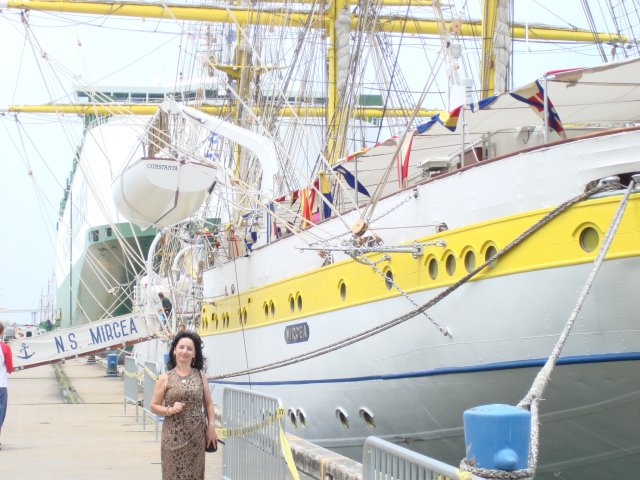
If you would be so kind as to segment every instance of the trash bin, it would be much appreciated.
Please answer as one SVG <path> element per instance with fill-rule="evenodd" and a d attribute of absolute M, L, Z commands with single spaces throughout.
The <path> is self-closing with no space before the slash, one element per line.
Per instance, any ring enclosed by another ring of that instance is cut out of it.
<path fill-rule="evenodd" d="M 107 355 L 107 375 L 116 375 L 118 374 L 117 367 L 118 359 L 118 355 L 114 353 L 110 353 L 108 354 Z"/>

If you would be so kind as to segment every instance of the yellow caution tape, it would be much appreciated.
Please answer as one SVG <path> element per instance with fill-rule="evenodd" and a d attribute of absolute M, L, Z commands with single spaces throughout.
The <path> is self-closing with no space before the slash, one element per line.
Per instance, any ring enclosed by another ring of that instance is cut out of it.
<path fill-rule="evenodd" d="M 284 408 L 278 408 L 275 414 L 268 415 L 261 423 L 244 427 L 234 428 L 216 428 L 218 438 L 223 439 L 234 437 L 241 437 L 261 430 L 273 422 L 278 421 L 280 441 L 283 455 L 291 474 L 294 480 L 299 480 L 299 475 L 295 464 L 290 446 L 287 440 L 281 419 L 284 417 L 285 412 Z"/>
<path fill-rule="evenodd" d="M 473 476 L 471 472 L 465 471 L 458 469 L 456 469 L 456 473 L 459 479 L 460 480 L 472 480 L 473 478 Z"/>
<path fill-rule="evenodd" d="M 294 480 L 299 480 L 299 475 L 295 464 L 290 446 L 286 438 L 285 432 L 282 423 L 281 418 L 279 421 L 279 427 L 281 446 L 284 457 L 290 472 Z"/>

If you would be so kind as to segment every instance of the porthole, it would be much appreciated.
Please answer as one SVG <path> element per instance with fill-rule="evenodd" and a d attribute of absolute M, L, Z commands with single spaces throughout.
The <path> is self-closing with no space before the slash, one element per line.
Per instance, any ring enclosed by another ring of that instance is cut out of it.
<path fill-rule="evenodd" d="M 371 411 L 366 408 L 362 408 L 359 410 L 359 414 L 363 421 L 371 428 L 375 428 L 376 426 L 374 415 L 371 412 Z"/>
<path fill-rule="evenodd" d="M 340 281 L 339 286 L 339 293 L 342 301 L 346 301 L 347 291 L 346 283 L 343 282 L 345 281 Z"/>
<path fill-rule="evenodd" d="M 584 251 L 588 253 L 594 251 L 598 247 L 600 240 L 600 236 L 596 229 L 592 227 L 586 227 L 581 231 L 579 238 L 579 242 L 580 246 Z"/>
<path fill-rule="evenodd" d="M 393 288 L 393 273 L 391 269 L 389 269 L 385 271 L 385 284 L 387 289 L 390 290 Z"/>
<path fill-rule="evenodd" d="M 303 311 L 302 310 L 303 302 L 301 294 L 297 294 L 297 307 L 299 312 Z"/>
<path fill-rule="evenodd" d="M 432 280 L 434 280 L 437 278 L 439 269 L 437 260 L 435 258 L 431 258 L 428 263 L 428 269 L 429 275 Z"/>
<path fill-rule="evenodd" d="M 219 327 L 219 319 L 217 314 L 214 314 L 213 317 L 215 324 L 215 328 L 218 329 Z"/>
<path fill-rule="evenodd" d="M 243 322 L 246 326 L 248 318 L 248 314 L 246 308 L 243 307 Z"/>
<path fill-rule="evenodd" d="M 269 306 L 270 313 L 272 318 L 275 316 L 275 305 L 273 301 L 270 301 Z"/>
<path fill-rule="evenodd" d="M 451 276 L 455 275 L 456 269 L 456 260 L 454 255 L 453 254 L 449 254 L 446 258 L 445 265 L 447 273 Z"/>
<path fill-rule="evenodd" d="M 470 250 L 468 251 L 467 251 L 464 257 L 464 262 L 465 268 L 467 272 L 472 272 L 476 267 L 476 257 L 475 253 L 471 250 Z"/>
<path fill-rule="evenodd" d="M 344 409 L 340 407 L 338 407 L 335 412 L 337 418 L 340 422 L 344 428 L 349 428 L 349 420 L 348 415 Z"/>
<path fill-rule="evenodd" d="M 485 254 L 485 262 L 488 261 L 497 254 L 497 248 L 492 245 L 491 245 L 486 249 Z M 493 268 L 496 266 L 497 260 L 498 259 L 496 259 L 489 263 L 489 268 Z"/>
<path fill-rule="evenodd" d="M 297 409 L 296 411 L 298 419 L 302 428 L 306 428 L 306 415 L 303 409 Z"/>
<path fill-rule="evenodd" d="M 293 409 L 289 409 L 288 411 L 288 415 L 291 423 L 293 427 L 297 428 L 297 420 L 295 412 Z"/>
<path fill-rule="evenodd" d="M 295 301 L 293 295 L 291 295 L 289 296 L 289 300 L 290 312 L 293 313 L 294 313 L 295 309 Z"/>
<path fill-rule="evenodd" d="M 264 311 L 265 319 L 268 319 L 269 313 L 269 307 L 267 303 L 268 302 L 264 302 L 263 307 Z"/>

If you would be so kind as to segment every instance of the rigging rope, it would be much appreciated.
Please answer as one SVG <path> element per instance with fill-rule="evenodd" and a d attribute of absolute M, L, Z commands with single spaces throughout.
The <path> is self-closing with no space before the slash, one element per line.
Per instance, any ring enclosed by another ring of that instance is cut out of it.
<path fill-rule="evenodd" d="M 605 235 L 602 245 L 578 297 L 577 302 L 567 321 L 561 334 L 545 364 L 538 373 L 528 392 L 518 404 L 519 408 L 529 409 L 531 413 L 531 426 L 528 468 L 509 472 L 474 467 L 469 465 L 464 458 L 459 465 L 461 469 L 485 478 L 514 479 L 533 478 L 537 469 L 539 438 L 539 404 L 555 366 L 580 311 L 592 286 L 596 276 L 603 262 L 619 226 L 630 196 L 635 186 L 635 179 L 632 179 L 615 213 L 611 223 Z"/>
<path fill-rule="evenodd" d="M 510 243 L 481 265 L 445 289 L 430 300 L 419 307 L 382 324 L 376 326 L 370 329 L 300 355 L 241 371 L 209 377 L 211 381 L 263 372 L 290 365 L 326 354 L 353 344 L 375 335 L 398 325 L 418 315 L 432 307 L 468 281 L 490 264 L 513 249 L 527 238 L 572 206 L 605 189 L 605 185 L 600 185 L 586 192 L 580 194 L 564 202 L 549 212 Z"/>

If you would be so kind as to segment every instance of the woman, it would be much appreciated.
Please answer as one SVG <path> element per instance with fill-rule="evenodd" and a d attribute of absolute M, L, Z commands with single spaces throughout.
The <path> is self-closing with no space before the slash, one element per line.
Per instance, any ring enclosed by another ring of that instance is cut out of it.
<path fill-rule="evenodd" d="M 162 428 L 161 449 L 162 479 L 167 480 L 204 480 L 205 462 L 205 445 L 212 445 L 217 448 L 217 435 L 215 429 L 215 417 L 214 406 L 204 371 L 204 358 L 202 352 L 202 341 L 197 334 L 190 332 L 180 332 L 175 336 L 170 349 L 170 357 L 167 367 L 169 371 L 160 375 L 154 390 L 150 408 L 154 414 L 165 417 Z"/>
<path fill-rule="evenodd" d="M 4 338 L 4 326 L 0 321 L 0 434 L 6 415 L 8 400 L 8 374 L 13 373 L 12 353 L 10 347 L 3 342 Z"/>

